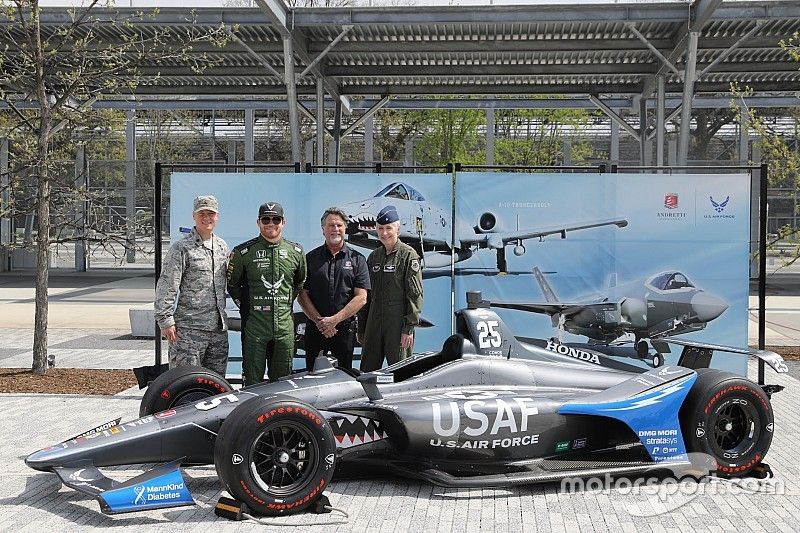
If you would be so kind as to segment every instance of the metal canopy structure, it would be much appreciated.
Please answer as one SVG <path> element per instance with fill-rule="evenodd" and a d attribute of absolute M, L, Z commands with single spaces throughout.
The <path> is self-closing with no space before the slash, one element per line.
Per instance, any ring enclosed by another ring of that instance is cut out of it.
<path fill-rule="evenodd" d="M 664 74 L 667 93 L 683 93 L 683 75 L 692 34 L 697 34 L 695 93 L 728 92 L 730 82 L 745 84 L 757 91 L 795 91 L 800 85 L 800 74 L 795 63 L 778 47 L 778 42 L 800 30 L 800 0 L 742 1 L 699 0 L 692 3 L 583 4 L 545 5 L 370 8 L 288 8 L 279 0 L 257 1 L 261 8 L 198 8 L 195 26 L 218 27 L 221 23 L 235 28 L 236 39 L 223 49 L 207 46 L 194 47 L 194 53 L 207 53 L 218 64 L 199 74 L 183 64 L 142 65 L 144 77 L 137 94 L 223 94 L 286 95 L 285 78 L 285 42 L 292 44 L 297 93 L 316 94 L 317 79 L 323 77 L 326 92 L 343 95 L 428 94 L 648 94 L 656 90 L 656 75 Z M 162 8 L 154 20 L 143 20 L 137 30 L 146 32 L 156 26 L 185 26 L 189 17 L 184 9 Z M 63 11 L 48 9 L 42 19 L 46 23 L 63 21 Z"/>
<path fill-rule="evenodd" d="M 289 8 L 280 0 L 255 0 L 255 8 L 198 8 L 193 16 L 184 9 L 162 8 L 157 15 L 145 17 L 128 29 L 112 25 L 92 28 L 105 40 L 119 39 L 121 30 L 150 34 L 157 28 L 215 28 L 225 24 L 233 38 L 224 49 L 208 45 L 194 46 L 192 53 L 205 54 L 214 64 L 198 74 L 189 63 L 163 61 L 140 66 L 143 75 L 134 95 L 230 97 L 284 95 L 288 103 L 293 158 L 300 161 L 299 114 L 322 117 L 325 93 L 335 101 L 335 118 L 332 130 L 318 120 L 317 141 L 320 146 L 326 132 L 332 135 L 337 147 L 340 136 L 357 125 L 342 126 L 341 111 L 351 112 L 353 96 L 373 99 L 358 122 L 372 115 L 396 95 L 583 95 L 641 142 L 655 135 L 657 146 L 663 144 L 663 123 L 681 114 L 681 124 L 688 124 L 695 94 L 714 95 L 728 92 L 732 82 L 753 89 L 756 95 L 791 96 L 800 86 L 800 69 L 777 44 L 800 30 L 800 0 L 754 1 L 695 0 L 687 2 L 536 5 L 368 8 Z M 630 128 L 603 99 L 633 97 L 640 108 L 640 128 Z M 45 28 L 66 22 L 67 9 L 47 8 L 41 17 Z M 680 128 L 680 162 L 685 162 L 689 128 Z M 651 128 L 647 118 L 648 98 L 655 98 L 655 125 Z M 301 95 L 315 95 L 315 112 L 297 102 Z M 112 20 L 119 10 L 95 11 L 96 18 Z M 679 97 L 681 103 L 666 114 L 667 96 Z"/>

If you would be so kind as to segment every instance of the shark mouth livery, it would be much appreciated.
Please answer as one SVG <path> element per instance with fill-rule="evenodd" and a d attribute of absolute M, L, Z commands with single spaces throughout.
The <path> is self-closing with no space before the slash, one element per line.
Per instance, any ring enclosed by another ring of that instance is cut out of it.
<path fill-rule="evenodd" d="M 364 417 L 352 415 L 336 415 L 336 417 L 330 418 L 331 426 L 335 438 L 337 442 L 337 447 L 348 448 L 374 442 L 383 439 L 387 439 L 387 434 L 380 427 L 380 423 L 375 420 Z"/>
<path fill-rule="evenodd" d="M 180 472 L 181 465 L 214 464 L 222 487 L 258 515 L 282 515 L 303 510 L 317 501 L 336 471 L 368 476 L 379 470 L 451 487 L 502 487 L 597 475 L 640 475 L 670 472 L 701 477 L 710 473 L 725 476 L 759 475 L 768 469 L 763 463 L 776 430 L 770 397 L 782 387 L 757 384 L 738 375 L 707 368 L 713 354 L 718 357 L 758 356 L 779 373 L 788 369 L 776 353 L 680 341 L 683 351 L 677 364 L 661 366 L 632 365 L 590 348 L 574 349 L 549 340 L 517 338 L 479 292 L 467 292 L 468 307 L 456 312 L 456 333 L 445 340 L 440 351 L 418 354 L 374 373 L 335 368 L 326 357 L 318 357 L 313 370 L 234 390 L 223 378 L 201 367 L 182 366 L 170 370 L 151 383 L 143 397 L 138 420 L 107 423 L 29 455 L 25 463 L 33 469 L 55 473 L 67 486 L 97 500 L 105 513 L 129 512 L 194 503 Z M 104 466 L 154 464 L 159 466 L 122 483 L 108 478 L 100 471 Z M 701 455 L 708 460 L 698 465 L 692 458 Z"/>

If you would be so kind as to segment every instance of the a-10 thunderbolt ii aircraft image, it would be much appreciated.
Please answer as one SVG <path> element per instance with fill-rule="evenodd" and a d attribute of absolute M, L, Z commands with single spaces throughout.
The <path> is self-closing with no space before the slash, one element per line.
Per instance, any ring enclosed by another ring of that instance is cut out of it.
<path fill-rule="evenodd" d="M 536 238 L 543 240 L 546 236 L 557 235 L 565 239 L 568 232 L 613 225 L 621 228 L 628 225 L 627 219 L 612 219 L 585 221 L 549 227 L 508 229 L 502 228 L 496 215 L 489 211 L 479 214 L 471 231 L 456 231 L 454 242 L 450 209 L 445 209 L 427 201 L 421 193 L 407 184 L 393 181 L 372 197 L 345 204 L 342 208 L 348 216 L 348 243 L 373 250 L 381 244 L 376 235 L 376 218 L 381 209 L 388 205 L 394 205 L 400 217 L 400 240 L 414 247 L 422 258 L 424 268 L 438 268 L 450 265 L 452 250 L 455 262 L 466 261 L 477 251 L 483 249 L 495 249 L 497 256 L 497 267 L 500 272 L 507 272 L 506 247 L 513 244 L 513 252 L 517 257 L 526 253 L 524 241 Z"/>
<path fill-rule="evenodd" d="M 649 352 L 648 340 L 655 350 L 652 363 L 658 367 L 664 360 L 662 354 L 670 352 L 668 343 L 682 344 L 667 337 L 703 330 L 708 323 L 720 316 L 729 307 L 722 299 L 695 286 L 684 273 L 675 270 L 663 271 L 646 278 L 611 287 L 593 298 L 577 299 L 571 302 L 559 300 L 539 268 L 535 266 L 533 273 L 543 292 L 546 303 L 492 301 L 492 307 L 503 308 L 550 315 L 553 326 L 571 333 L 588 337 L 591 344 L 611 344 L 622 337 L 633 335 L 637 354 L 641 358 L 646 358 Z"/>

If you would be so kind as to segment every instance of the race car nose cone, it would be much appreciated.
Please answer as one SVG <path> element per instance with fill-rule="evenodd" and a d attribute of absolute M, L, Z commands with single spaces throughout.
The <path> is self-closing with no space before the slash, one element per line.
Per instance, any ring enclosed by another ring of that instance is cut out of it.
<path fill-rule="evenodd" d="M 700 322 L 708 322 L 717 318 L 729 307 L 723 300 L 716 296 L 705 292 L 700 292 L 691 297 L 691 303 L 694 313 Z"/>

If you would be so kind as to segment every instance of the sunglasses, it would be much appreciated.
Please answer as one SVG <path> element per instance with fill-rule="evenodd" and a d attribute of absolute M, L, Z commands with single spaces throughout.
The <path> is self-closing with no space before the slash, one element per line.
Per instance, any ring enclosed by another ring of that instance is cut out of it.
<path fill-rule="evenodd" d="M 272 216 L 274 217 L 264 216 L 266 217 L 261 217 L 260 220 L 263 225 L 267 225 L 271 223 L 275 225 L 280 225 L 283 220 L 283 218 L 279 216 Z"/>

